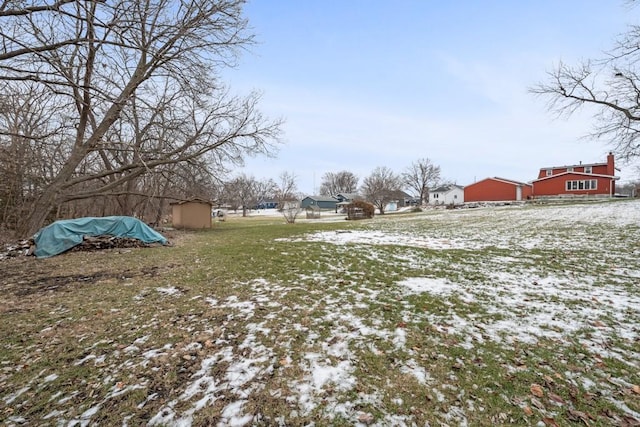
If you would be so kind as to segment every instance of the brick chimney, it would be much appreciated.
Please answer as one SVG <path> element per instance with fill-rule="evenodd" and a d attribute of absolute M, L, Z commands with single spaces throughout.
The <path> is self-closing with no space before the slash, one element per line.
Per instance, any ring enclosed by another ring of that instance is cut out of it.
<path fill-rule="evenodd" d="M 607 175 L 613 176 L 615 175 L 614 160 L 614 155 L 610 151 L 608 155 L 607 158 Z"/>
<path fill-rule="evenodd" d="M 607 157 L 607 175 L 614 176 L 615 176 L 614 157 L 614 155 L 610 151 Z M 611 195 L 615 194 L 615 182 L 612 178 L 610 183 L 611 187 L 610 192 Z"/>

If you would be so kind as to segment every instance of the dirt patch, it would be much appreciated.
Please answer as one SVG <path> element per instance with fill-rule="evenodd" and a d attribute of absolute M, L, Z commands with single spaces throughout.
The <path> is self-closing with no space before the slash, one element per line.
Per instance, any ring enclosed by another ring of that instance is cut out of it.
<path fill-rule="evenodd" d="M 55 291 L 64 291 L 72 283 L 76 289 L 78 285 L 89 284 L 94 284 L 99 281 L 111 278 L 122 277 L 118 274 L 110 272 L 99 272 L 91 275 L 77 274 L 62 276 L 43 277 L 33 280 L 21 283 L 14 291 L 14 295 L 19 296 L 29 295 L 42 292 Z"/>
<path fill-rule="evenodd" d="M 162 266 L 150 266 L 144 267 L 137 271 L 128 269 L 121 271 L 100 271 L 83 274 L 53 275 L 49 275 L 45 272 L 39 271 L 37 267 L 29 271 L 28 269 L 6 269 L 0 268 L 0 274 L 2 274 L 2 279 L 0 279 L 0 289 L 4 295 L 24 296 L 47 292 L 55 292 L 75 290 L 80 286 L 89 286 L 102 281 L 115 279 L 118 283 L 136 277 L 155 277 L 162 271 L 170 269 L 176 266 L 171 264 Z M 19 263 L 27 267 L 29 263 Z"/>

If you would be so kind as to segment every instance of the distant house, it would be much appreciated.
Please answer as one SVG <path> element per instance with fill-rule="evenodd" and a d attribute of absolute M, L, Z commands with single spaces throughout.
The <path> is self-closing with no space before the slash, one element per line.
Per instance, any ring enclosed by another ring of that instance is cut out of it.
<path fill-rule="evenodd" d="M 607 157 L 607 161 L 602 163 L 584 164 L 548 167 L 540 169 L 538 178 L 532 182 L 533 186 L 533 193 L 534 197 L 564 196 L 572 196 L 576 195 L 589 196 L 613 196 L 615 193 L 615 181 L 619 179 L 615 174 L 614 156 L 610 152 Z"/>
<path fill-rule="evenodd" d="M 533 194 L 532 185 L 508 179 L 496 177 L 489 177 L 464 187 L 464 202 L 502 201 L 518 201 L 530 198 Z"/>
<path fill-rule="evenodd" d="M 274 209 L 278 208 L 278 201 L 274 199 L 261 199 L 263 200 L 259 201 L 255 208 L 258 209 Z"/>
<path fill-rule="evenodd" d="M 392 198 L 393 197 L 395 199 L 396 209 L 399 208 L 411 205 L 411 200 L 415 199 L 410 195 L 404 191 L 400 190 L 393 192 Z"/>
<path fill-rule="evenodd" d="M 172 225 L 177 228 L 196 229 L 211 228 L 212 224 L 212 204 L 208 201 L 200 199 L 191 199 L 193 200 L 176 202 L 170 204 L 172 208 Z"/>
<path fill-rule="evenodd" d="M 454 184 L 450 185 L 444 185 L 436 188 L 430 191 L 429 194 L 428 203 L 431 205 L 453 205 L 462 204 L 464 201 L 464 187 L 457 185 Z"/>
<path fill-rule="evenodd" d="M 321 210 L 337 210 L 338 199 L 334 197 L 328 196 L 307 196 L 300 201 L 300 206 L 303 210 L 309 207 L 317 206 Z"/>

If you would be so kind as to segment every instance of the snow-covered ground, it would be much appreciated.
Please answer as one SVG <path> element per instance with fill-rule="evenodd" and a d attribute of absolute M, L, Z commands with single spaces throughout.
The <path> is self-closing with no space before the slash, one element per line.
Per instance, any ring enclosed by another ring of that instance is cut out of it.
<path fill-rule="evenodd" d="M 303 271 L 291 280 L 259 277 L 236 286 L 252 292 L 222 297 L 211 294 L 188 295 L 175 287 L 159 286 L 154 290 L 165 298 L 190 299 L 193 304 L 227 312 L 226 320 L 205 330 L 210 340 L 195 340 L 178 347 L 147 348 L 148 335 L 143 335 L 121 351 L 130 355 L 130 363 L 144 365 L 160 357 L 173 357 L 203 351 L 204 356 L 178 396 L 164 402 L 150 417 L 149 425 L 190 426 L 198 413 L 214 403 L 222 404 L 220 426 L 241 426 L 254 424 L 295 425 L 312 414 L 320 426 L 339 421 L 352 425 L 407 426 L 416 424 L 411 411 L 401 410 L 405 399 L 400 386 L 377 390 L 361 387 L 365 357 L 386 357 L 393 360 L 388 369 L 389 378 L 405 375 L 425 389 L 442 408 L 437 416 L 442 425 L 473 425 L 474 416 L 486 410 L 478 395 L 435 379 L 423 349 L 410 344 L 420 325 L 428 324 L 435 337 L 452 337 L 452 345 L 464 349 L 469 358 L 450 361 L 458 369 L 470 360 L 492 357 L 483 352 L 488 343 L 514 352 L 521 346 L 553 343 L 559 349 L 579 344 L 590 361 L 614 360 L 625 366 L 629 376 L 612 375 L 602 363 L 593 363 L 590 369 L 576 370 L 567 361 L 565 370 L 554 375 L 616 407 L 623 416 L 640 420 L 640 414 L 620 397 L 619 390 L 636 390 L 640 365 L 640 200 L 611 203 L 532 207 L 513 207 L 431 211 L 420 215 L 389 217 L 363 223 L 362 228 L 315 232 L 293 239 L 276 239 L 271 249 L 288 256 L 292 245 L 321 245 L 323 258 L 312 260 L 318 269 Z M 87 409 L 79 419 L 68 420 L 53 404 L 48 420 L 60 425 L 87 425 L 112 398 L 148 385 L 141 383 L 115 387 L 102 401 Z M 263 420 L 250 409 L 252 395 L 265 392 L 275 399 L 284 399 L 288 406 L 278 419 Z M 540 420 L 558 416 L 559 407 L 532 400 Z M 90 345 L 88 355 L 74 363 L 101 366 L 109 363 L 109 356 L 93 353 Z M 370 265 L 371 271 L 354 270 L 348 255 L 356 253 Z M 25 387 L 36 387 L 36 382 L 54 381 L 56 373 L 48 372 Z M 14 402 L 26 389 L 0 396 L 6 402 Z M 388 319 L 384 307 L 392 307 L 401 321 Z M 505 361 L 504 370 L 516 372 L 524 367 Z M 150 392 L 140 408 L 159 397 Z M 377 408 L 376 416 L 363 408 Z M 521 408 L 532 403 L 519 399 Z M 369 279 L 370 273 L 387 279 Z M 564 350 L 558 350 L 558 357 L 565 358 Z M 73 396 L 57 396 L 58 402 Z"/>
<path fill-rule="evenodd" d="M 348 401 L 327 397 L 325 390 L 328 386 L 339 391 L 355 390 L 358 381 L 354 375 L 358 362 L 355 349 L 380 352 L 374 343 L 378 340 L 391 341 L 396 350 L 410 355 L 396 367 L 399 372 L 411 375 L 439 396 L 438 387 L 430 378 L 428 367 L 418 362 L 416 352 L 407 347 L 404 327 L 391 327 L 374 313 L 361 314 L 385 294 L 398 296 L 404 319 L 408 324 L 426 320 L 442 333 L 466 338 L 458 345 L 470 350 L 488 340 L 510 347 L 518 343 L 534 344 L 541 339 L 558 341 L 576 339 L 597 358 L 615 358 L 636 371 L 640 368 L 640 349 L 612 348 L 608 344 L 613 337 L 633 343 L 639 340 L 640 293 L 635 285 L 640 284 L 639 245 L 620 244 L 620 228 L 631 227 L 628 237 L 639 241 L 640 202 L 626 202 L 546 207 L 514 207 L 432 212 L 416 217 L 399 217 L 391 222 L 371 222 L 364 229 L 316 232 L 290 241 L 363 248 L 369 257 L 381 263 L 416 266 L 422 263 L 414 249 L 481 251 L 487 248 L 504 249 L 511 254 L 487 258 L 481 255 L 478 263 L 468 260 L 448 265 L 448 269 L 473 270 L 473 277 L 484 276 L 484 280 L 468 280 L 463 273 L 455 278 L 442 278 L 439 267 L 430 266 L 432 274 L 397 280 L 393 289 L 384 291 L 363 286 L 342 286 L 338 291 L 322 273 L 312 278 L 316 282 L 327 282 L 323 293 L 310 292 L 309 305 L 288 307 L 279 301 L 292 289 L 290 284 L 273 283 L 261 278 L 250 284 L 256 291 L 250 301 L 209 301 L 214 305 L 236 310 L 237 315 L 249 321 L 260 307 L 269 308 L 281 321 L 280 331 L 273 331 L 262 323 L 250 323 L 249 332 L 240 348 L 250 346 L 254 351 L 251 358 L 236 360 L 231 347 L 203 362 L 203 371 L 195 378 L 194 384 L 207 383 L 208 397 L 204 396 L 182 415 L 171 410 L 180 400 L 172 402 L 153 419 L 162 423 L 188 424 L 189 417 L 203 401 L 212 400 L 223 390 L 236 394 L 236 400 L 223 411 L 229 424 L 240 425 L 250 422 L 251 416 L 243 411 L 243 401 L 260 384 L 256 377 L 270 373 L 276 349 L 260 344 L 262 336 L 276 334 L 285 337 L 296 331 L 305 332 L 308 351 L 299 357 L 289 354 L 275 363 L 303 371 L 304 375 L 285 390 L 270 390 L 275 394 L 286 393 L 296 408 L 283 416 L 283 423 L 322 407 L 321 415 L 328 420 L 341 416 L 357 425 L 373 420 L 356 408 L 368 403 L 380 404 L 381 395 L 374 393 L 358 393 L 355 399 Z M 414 304 L 407 296 L 425 294 L 445 300 L 452 298 L 481 305 L 486 313 L 462 315 L 451 302 L 448 312 L 416 314 Z M 557 252 L 566 256 L 569 270 L 548 272 L 536 262 L 532 249 Z M 464 404 L 453 405 L 442 418 L 450 423 L 463 425 L 473 419 L 473 404 L 468 398 Z M 232 361 L 226 380 L 215 381 L 206 374 L 208 364 L 225 357 Z M 412 417 L 389 413 L 374 421 L 378 425 L 412 425 Z M 598 254 L 608 259 L 604 271 L 571 270 L 571 264 L 579 257 L 596 267 L 604 262 Z M 392 260 L 378 249 L 386 246 L 405 247 L 408 251 Z M 316 311 L 324 306 L 324 315 L 302 324 L 298 312 Z M 607 389 L 590 378 L 576 378 L 576 383 L 588 389 Z M 329 262 L 349 276 L 348 266 L 340 266 L 340 249 Z M 321 324 L 333 324 L 327 338 L 321 338 L 316 328 Z M 640 414 L 626 407 L 627 415 L 640 418 Z M 181 398 L 189 400 L 191 386 Z M 286 339 L 279 344 L 285 349 L 290 345 Z M 594 373 L 606 377 L 606 372 Z"/>

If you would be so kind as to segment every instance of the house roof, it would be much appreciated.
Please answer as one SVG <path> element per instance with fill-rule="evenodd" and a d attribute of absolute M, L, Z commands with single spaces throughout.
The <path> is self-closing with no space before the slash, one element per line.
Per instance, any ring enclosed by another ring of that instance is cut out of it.
<path fill-rule="evenodd" d="M 329 196 L 306 196 L 305 199 L 310 199 L 321 202 L 337 202 L 337 200 L 335 197 Z"/>
<path fill-rule="evenodd" d="M 493 177 L 492 179 L 516 185 L 531 185 L 531 184 L 518 181 L 505 178 L 497 177 Z"/>
<path fill-rule="evenodd" d="M 598 174 L 579 172 L 573 172 L 564 172 L 557 174 L 547 176 L 534 180 L 533 183 L 556 178 L 568 175 L 577 175 L 589 177 L 598 177 L 611 179 L 618 180 L 621 178 L 613 175 Z"/>
<path fill-rule="evenodd" d="M 341 196 L 342 197 L 349 200 L 353 200 L 362 197 L 357 193 L 338 193 L 335 197 Z"/>
<path fill-rule="evenodd" d="M 449 185 L 443 185 L 431 191 L 433 192 L 442 193 L 451 191 L 456 188 L 461 189 L 462 191 L 463 187 L 456 184 L 451 184 Z"/>
<path fill-rule="evenodd" d="M 529 186 L 532 184 L 526 183 L 525 183 L 513 180 L 499 177 L 488 177 L 484 179 L 468 185 L 467 187 L 474 185 L 487 180 L 492 180 L 518 186 Z"/>
<path fill-rule="evenodd" d="M 398 191 L 393 191 L 392 194 L 395 197 L 403 199 L 411 198 L 412 196 L 402 190 L 396 190 Z"/>
<path fill-rule="evenodd" d="M 600 166 L 607 166 L 607 162 L 600 162 L 596 163 L 585 163 L 570 165 L 559 166 L 543 167 L 539 169 L 541 170 L 556 169 L 562 169 L 580 167 L 591 166 L 589 167 Z"/>

